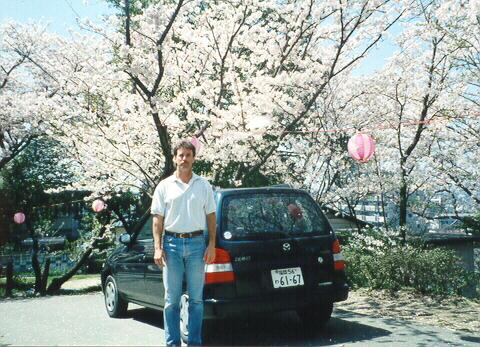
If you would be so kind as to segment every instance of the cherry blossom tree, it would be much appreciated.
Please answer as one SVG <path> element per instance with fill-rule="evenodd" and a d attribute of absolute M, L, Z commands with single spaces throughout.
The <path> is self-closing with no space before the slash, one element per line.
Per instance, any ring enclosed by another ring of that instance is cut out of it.
<path fill-rule="evenodd" d="M 457 122 L 469 107 L 466 97 L 474 80 L 470 72 L 468 83 L 463 68 L 459 66 L 462 51 L 446 28 L 456 33 L 456 26 L 441 26 L 443 6 L 434 2 L 366 1 L 333 2 L 307 1 L 244 1 L 240 2 L 170 1 L 127 1 L 113 1 L 122 13 L 108 19 L 103 27 L 84 22 L 82 27 L 96 35 L 75 34 L 72 39 L 55 38 L 40 60 L 55 93 L 43 105 L 51 115 L 51 133 L 60 137 L 80 165 L 78 187 L 91 190 L 94 196 L 110 197 L 128 190 L 137 192 L 146 199 L 142 222 L 148 217 L 148 199 L 156 184 L 173 172 L 172 143 L 181 138 L 197 136 L 204 145 L 199 156 L 213 182 L 250 185 L 256 174 L 270 175 L 315 188 L 319 198 L 328 203 L 346 203 L 353 212 L 357 203 L 368 196 L 377 195 L 399 204 L 399 224 L 404 227 L 412 196 L 423 190 L 440 191 L 448 178 L 442 172 L 441 141 L 454 135 L 447 132 L 449 122 Z M 400 19 L 405 19 L 397 44 L 399 49 L 385 68 L 371 76 L 356 77 L 351 73 L 391 28 Z M 346 141 L 356 130 L 369 129 L 380 145 L 375 159 L 364 165 L 355 164 L 346 154 Z M 142 224 L 132 223 L 126 229 L 134 233 Z"/>
<path fill-rule="evenodd" d="M 443 186 L 441 192 L 446 193 L 449 198 L 450 214 L 463 222 L 468 227 L 479 229 L 478 224 L 472 217 L 472 211 L 480 210 L 480 188 L 478 180 L 479 172 L 477 163 L 480 159 L 480 152 L 478 148 L 480 141 L 478 129 L 480 129 L 480 86 L 479 82 L 480 72 L 480 52 L 478 48 L 480 43 L 480 3 L 476 1 L 446 1 L 441 3 L 436 12 L 438 20 L 437 24 L 438 30 L 444 34 L 450 45 L 453 53 L 457 70 L 461 73 L 468 85 L 461 95 L 464 100 L 465 107 L 455 120 L 448 124 L 448 131 L 447 135 L 438 140 L 439 153 L 434 159 L 439 186 Z"/>
<path fill-rule="evenodd" d="M 43 98 L 48 97 L 48 89 L 45 83 L 44 74 L 41 67 L 36 61 L 38 53 L 44 48 L 45 41 L 40 38 L 45 32 L 45 27 L 41 25 L 22 25 L 8 22 L 0 26 L 0 169 L 3 167 L 26 147 L 34 136 L 42 132 L 42 114 L 41 107 Z"/>
<path fill-rule="evenodd" d="M 321 177 L 308 183 L 316 188 L 325 202 L 344 202 L 354 210 L 355 202 L 373 195 L 380 196 L 384 207 L 387 200 L 399 206 L 398 222 L 404 240 L 408 212 L 425 212 L 431 202 L 428 198 L 443 192 L 451 186 L 443 177 L 465 182 L 460 172 L 453 178 L 452 166 L 461 165 L 464 174 L 473 178 L 475 169 L 471 164 L 462 166 L 478 154 L 477 141 L 472 133 L 478 120 L 464 119 L 468 115 L 472 116 L 472 106 L 464 96 L 471 90 L 464 70 L 458 66 L 458 46 L 453 45 L 446 32 L 439 29 L 437 12 L 441 6 L 434 2 L 427 4 L 419 1 L 405 16 L 401 33 L 397 38 L 398 50 L 383 69 L 371 75 L 344 82 L 337 86 L 334 98 L 325 100 L 324 114 L 331 115 L 320 121 L 317 127 L 322 138 L 314 148 L 321 147 L 322 158 L 307 152 L 307 157 L 313 168 L 311 177 Z M 366 164 L 352 164 L 352 160 L 346 157 L 346 139 L 359 129 L 372 133 L 378 142 L 376 159 Z M 415 196 L 423 195 L 420 207 L 414 204 Z M 331 134 L 321 133 L 321 129 L 339 129 Z M 440 165 L 441 160 L 445 165 L 448 157 L 450 167 Z M 461 131 L 463 140 L 458 142 Z M 460 197 L 456 188 L 456 198 Z M 338 153 L 340 147 L 344 154 Z"/>
<path fill-rule="evenodd" d="M 381 196 L 384 217 L 387 202 L 399 205 L 398 220 L 404 238 L 409 210 L 426 216 L 429 205 L 415 202 L 416 194 L 431 197 L 448 192 L 456 202 L 466 203 L 478 200 L 478 170 L 470 164 L 478 160 L 478 122 L 470 117 L 478 106 L 478 19 L 476 2 L 369 1 L 363 0 L 340 2 L 307 0 L 297 1 L 204 1 L 200 0 L 156 1 L 111 0 L 120 11 L 119 15 L 109 17 L 102 26 L 81 22 L 87 34 L 73 33 L 69 39 L 45 33 L 32 49 L 10 50 L 8 62 L 19 61 L 34 78 L 16 77 L 24 82 L 37 81 L 29 89 L 10 82 L 14 73 L 25 71 L 2 62 L 4 75 L 10 78 L 1 91 L 4 105 L 25 90 L 42 96 L 37 103 L 25 102 L 25 110 L 16 114 L 41 114 L 43 118 L 31 117 L 29 130 L 42 128 L 32 119 L 46 119 L 48 134 L 62 141 L 78 164 L 75 168 L 78 178 L 73 187 L 92 191 L 92 198 L 103 197 L 129 233 L 137 233 L 147 220 L 150 197 L 158 181 L 173 173 L 172 144 L 181 138 L 198 137 L 203 145 L 198 158 L 213 184 L 250 185 L 260 175 L 309 187 L 323 203 L 333 205 L 346 204 L 353 215 L 359 202 L 371 196 Z M 394 26 L 401 25 L 401 33 L 396 39 L 398 50 L 384 68 L 369 76 L 354 75 L 355 68 Z M 366 164 L 358 164 L 348 157 L 346 146 L 349 137 L 359 130 L 371 132 L 378 144 L 376 157 Z M 126 218 L 114 201 L 126 191 L 138 194 L 136 218 Z M 23 110 L 17 101 L 15 110 Z"/>
<path fill-rule="evenodd" d="M 181 138 L 198 137 L 203 145 L 198 157 L 214 184 L 249 185 L 257 175 L 271 176 L 311 188 L 322 202 L 328 204 L 346 204 L 354 215 L 356 204 L 372 195 L 380 196 L 384 207 L 388 200 L 399 206 L 398 220 L 401 227 L 406 227 L 408 211 L 419 208 L 412 203 L 417 191 L 432 197 L 447 190 L 459 201 L 461 196 L 474 200 L 478 198 L 477 169 L 470 164 L 478 159 L 478 123 L 468 117 L 479 103 L 475 93 L 478 70 L 475 39 L 461 20 L 468 12 L 453 18 L 441 3 L 359 0 L 340 2 L 307 0 L 297 1 L 204 1 L 200 0 L 156 1 L 114 0 L 121 13 L 107 19 L 101 27 L 85 21 L 81 26 L 90 33 L 73 33 L 70 38 L 57 37 L 44 31 L 34 40 L 25 39 L 36 32 L 22 31 L 19 25 L 10 26 L 11 33 L 22 33 L 23 39 L 3 46 L 11 57 L 2 61 L 1 113 L 11 108 L 9 121 L 0 124 L 14 124 L 12 114 L 24 127 L 10 126 L 14 138 L 23 139 L 41 129 L 63 142 L 76 162 L 77 179 L 72 187 L 92 191 L 92 198 L 102 197 L 130 234 L 138 232 L 149 216 L 150 197 L 158 181 L 173 173 L 172 144 Z M 384 68 L 369 76 L 355 76 L 355 68 L 400 20 L 403 29 L 397 39 L 398 50 Z M 378 144 L 377 156 L 365 165 L 356 163 L 347 155 L 346 144 L 350 136 L 361 130 L 371 132 Z M 134 218 L 126 218 L 116 201 L 126 191 L 139 195 Z M 55 282 L 54 291 L 79 268 L 79 264 L 66 275 Z M 108 224 L 87 246 L 89 253 L 108 228 Z M 451 145 L 462 137 L 461 147 Z M 473 44 L 463 44 L 462 36 Z"/>
<path fill-rule="evenodd" d="M 160 2 L 143 9 L 139 15 L 132 15 L 126 0 L 123 15 L 109 20 L 109 30 L 86 24 L 87 29 L 97 33 L 101 39 L 95 42 L 84 37 L 65 43 L 54 58 L 43 60 L 52 62 L 49 70 L 63 89 L 52 99 L 51 109 L 57 113 L 55 128 L 70 145 L 82 166 L 84 179 L 77 184 L 87 186 L 98 195 L 107 195 L 127 189 L 134 189 L 149 195 L 159 180 L 173 173 L 172 143 L 180 138 L 198 136 L 204 144 L 200 159 L 210 164 L 212 182 L 218 181 L 227 168 L 234 168 L 230 182 L 248 182 L 249 177 L 261 171 L 267 173 L 286 172 L 294 159 L 289 157 L 289 148 L 297 143 L 301 137 L 295 135 L 295 130 L 307 128 L 318 115 L 315 110 L 320 96 L 329 93 L 328 85 L 341 76 L 349 74 L 353 68 L 381 38 L 384 32 L 401 17 L 405 9 L 394 1 L 355 1 L 343 3 L 312 1 L 279 2 L 275 1 L 212 2 L 196 1 Z"/>

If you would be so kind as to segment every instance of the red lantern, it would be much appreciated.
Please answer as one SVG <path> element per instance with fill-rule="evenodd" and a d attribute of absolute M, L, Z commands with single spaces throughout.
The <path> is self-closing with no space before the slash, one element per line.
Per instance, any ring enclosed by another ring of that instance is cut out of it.
<path fill-rule="evenodd" d="M 363 163 L 367 162 L 373 155 L 375 151 L 375 141 L 371 136 L 366 134 L 359 133 L 350 138 L 348 142 L 348 152 L 352 158 Z"/>
<path fill-rule="evenodd" d="M 101 200 L 99 199 L 95 199 L 92 204 L 92 208 L 94 212 L 98 213 L 104 210 L 105 208 L 105 203 Z"/>
<path fill-rule="evenodd" d="M 18 213 L 15 213 L 14 217 L 14 221 L 16 224 L 20 224 L 24 223 L 25 219 L 25 214 L 21 212 L 16 212 Z"/>

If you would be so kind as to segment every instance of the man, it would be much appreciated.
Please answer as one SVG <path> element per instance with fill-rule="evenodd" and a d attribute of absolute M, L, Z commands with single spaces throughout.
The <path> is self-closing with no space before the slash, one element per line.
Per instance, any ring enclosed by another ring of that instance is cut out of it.
<path fill-rule="evenodd" d="M 161 181 L 155 190 L 152 201 L 151 212 L 153 216 L 153 234 L 155 250 L 154 261 L 159 266 L 164 266 L 163 275 L 165 292 L 164 322 L 166 346 L 180 346 L 180 303 L 183 279 L 185 275 L 189 298 L 188 339 L 188 345 L 202 345 L 201 337 L 203 314 L 203 289 L 205 276 L 204 272 L 205 264 L 213 263 L 215 256 L 215 240 L 216 228 L 215 205 L 213 191 L 207 180 L 193 173 L 192 168 L 195 158 L 195 148 L 190 141 L 182 141 L 173 148 L 174 161 L 177 169 L 173 175 Z M 203 232 L 208 227 L 209 242 L 206 248 Z"/>

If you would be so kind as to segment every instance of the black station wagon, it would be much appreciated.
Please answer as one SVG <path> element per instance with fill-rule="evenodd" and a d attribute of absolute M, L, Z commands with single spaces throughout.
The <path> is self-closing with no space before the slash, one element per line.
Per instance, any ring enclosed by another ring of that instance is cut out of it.
<path fill-rule="evenodd" d="M 307 192 L 282 186 L 274 186 L 265 188 L 223 189 L 215 191 L 217 224 L 216 260 L 214 264 L 206 265 L 204 296 L 204 319 L 210 319 L 230 317 L 247 313 L 295 310 L 307 326 L 321 326 L 330 319 L 334 302 L 346 300 L 348 295 L 345 273 L 345 265 L 338 241 L 329 223 L 317 204 Z M 162 310 L 164 305 L 164 293 L 162 269 L 153 262 L 154 249 L 150 223 L 135 237 L 125 234 L 120 236 L 121 245 L 108 257 L 102 272 L 102 284 L 107 312 L 112 317 L 120 317 L 125 313 L 129 302 L 156 309 Z M 181 299 L 181 329 L 182 339 L 186 340 L 188 333 L 188 292 Z"/>

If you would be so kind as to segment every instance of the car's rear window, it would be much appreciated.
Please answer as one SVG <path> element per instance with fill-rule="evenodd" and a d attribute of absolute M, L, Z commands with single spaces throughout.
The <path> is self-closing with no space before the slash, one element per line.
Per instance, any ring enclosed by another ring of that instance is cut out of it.
<path fill-rule="evenodd" d="M 270 193 L 252 194 L 245 194 L 226 197 L 223 202 L 222 211 L 222 228 L 224 237 L 235 239 L 250 239 L 250 238 L 298 235 L 329 234 L 329 229 L 327 221 L 312 198 L 306 194 L 296 193 Z"/>

